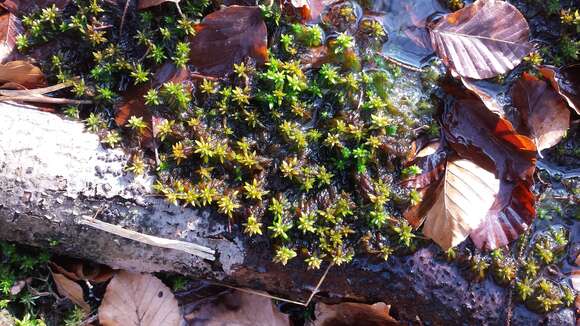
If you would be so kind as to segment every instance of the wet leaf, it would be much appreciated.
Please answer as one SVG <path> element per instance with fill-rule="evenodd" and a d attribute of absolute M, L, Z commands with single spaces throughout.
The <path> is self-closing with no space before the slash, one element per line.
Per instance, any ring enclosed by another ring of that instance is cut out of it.
<path fill-rule="evenodd" d="M 505 86 L 494 83 L 484 80 L 478 80 L 459 76 L 454 74 L 456 78 L 460 79 L 465 87 L 473 93 L 478 96 L 488 109 L 502 116 L 504 115 L 504 111 L 502 106 L 498 103 L 497 98 L 500 92 L 502 92 L 505 90 Z"/>
<path fill-rule="evenodd" d="M 521 120 L 518 130 L 521 133 L 530 136 L 534 141 L 539 151 L 556 145 L 565 135 L 570 126 L 570 112 L 565 102 L 558 93 L 549 86 L 546 82 L 524 72 L 523 76 L 513 85 L 511 93 L 513 104 L 518 110 Z"/>
<path fill-rule="evenodd" d="M 486 250 L 492 250 L 506 245 L 510 242 L 518 238 L 531 224 L 535 216 L 535 198 L 531 191 L 527 182 L 522 180 L 511 182 L 503 180 L 500 185 L 499 190 L 491 209 L 488 211 L 479 227 L 469 235 L 479 249 Z"/>
<path fill-rule="evenodd" d="M 125 271 L 121 271 L 115 275 L 108 285 L 102 302 L 98 311 L 99 323 L 104 326 L 146 325 L 153 326 L 161 325 L 170 326 L 178 326 L 182 320 L 177 301 L 168 287 L 164 285 L 161 281 L 152 275 L 146 274 L 133 273 Z"/>
<path fill-rule="evenodd" d="M 492 0 L 480 0 L 444 17 L 430 27 L 432 45 L 438 55 L 448 67 L 454 70 L 461 76 L 477 79 L 484 79 L 493 77 L 511 70 L 533 49 L 529 40 L 529 26 L 523 15 L 512 5 L 504 1 Z"/>
<path fill-rule="evenodd" d="M 220 76 L 232 71 L 234 63 L 239 63 L 247 57 L 253 58 L 259 66 L 267 62 L 267 30 L 259 7 L 231 6 L 214 12 L 206 16 L 201 23 L 195 26 L 197 32 L 195 36 L 190 39 L 191 48 L 190 61 L 202 74 L 213 76 Z"/>
<path fill-rule="evenodd" d="M 29 89 L 45 87 L 46 83 L 43 72 L 39 68 L 25 61 L 11 61 L 5 64 L 0 64 L 0 86 L 1 86 L 7 83 L 12 83 L 17 84 Z"/>
<path fill-rule="evenodd" d="M 370 304 L 351 303 L 344 303 L 333 305 L 329 305 L 322 303 L 316 303 L 315 320 L 306 324 L 309 326 L 337 326 L 360 325 L 375 325 L 390 326 L 401 324 L 388 314 L 391 307 L 382 302 L 369 305 Z"/>
<path fill-rule="evenodd" d="M 486 214 L 491 207 L 499 190 L 500 181 L 490 172 L 469 160 L 462 159 L 448 161 L 444 175 L 438 186 L 431 195 L 437 197 L 424 218 L 423 233 L 430 238 L 445 250 L 457 245 L 466 239 L 472 231 L 479 227 Z"/>
<path fill-rule="evenodd" d="M 538 69 L 545 78 L 549 80 L 552 86 L 566 101 L 571 108 L 580 116 L 580 64 L 575 64 L 573 65 L 567 66 L 560 69 L 546 66 L 540 67 Z"/>
<path fill-rule="evenodd" d="M 16 43 L 16 39 L 17 35 L 23 33 L 23 29 L 21 25 L 20 20 L 14 14 L 10 13 L 5 13 L 0 16 L 0 63 L 3 63 L 9 60 L 15 49 Z"/>
<path fill-rule="evenodd" d="M 426 27 L 427 21 L 434 15 L 449 12 L 444 8 L 439 1 L 435 0 L 401 1 L 379 0 L 380 1 L 373 1 L 372 10 L 379 13 L 384 13 L 382 20 L 384 26 L 388 33 L 388 40 L 384 45 L 382 49 L 382 53 L 404 63 L 417 67 L 421 67 L 425 65 L 434 52 L 429 39 L 429 33 Z"/>
<path fill-rule="evenodd" d="M 76 305 L 83 309 L 87 314 L 90 310 L 90 307 L 84 299 L 83 289 L 79 284 L 62 274 L 55 272 L 51 270 L 52 275 L 56 285 L 58 292 L 72 301 Z"/>
<path fill-rule="evenodd" d="M 152 7 L 158 6 L 162 4 L 167 2 L 178 3 L 181 1 L 179 0 L 139 0 L 138 3 L 138 8 L 139 10 L 146 9 Z"/>
<path fill-rule="evenodd" d="M 442 128 L 446 139 L 450 146 L 463 158 L 469 159 L 490 171 L 495 171 L 501 180 L 505 178 L 513 180 L 518 178 L 527 179 L 531 176 L 535 168 L 536 158 L 536 147 L 533 141 L 529 138 L 516 132 L 511 123 L 497 114 L 487 109 L 481 100 L 474 95 L 463 91 L 446 87 L 446 91 L 455 95 L 455 100 L 447 103 L 442 119 Z"/>

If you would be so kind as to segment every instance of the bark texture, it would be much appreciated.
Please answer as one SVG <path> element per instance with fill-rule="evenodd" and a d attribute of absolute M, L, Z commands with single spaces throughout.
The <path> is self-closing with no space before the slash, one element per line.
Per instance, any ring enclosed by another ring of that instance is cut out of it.
<path fill-rule="evenodd" d="M 266 240 L 244 240 L 236 226 L 231 234 L 226 231 L 225 220 L 208 209 L 178 208 L 150 195 L 152 178 L 135 178 L 122 172 L 128 156 L 120 150 L 106 150 L 101 147 L 97 136 L 83 131 L 82 123 L 64 120 L 55 115 L 12 104 L 0 103 L 0 239 L 49 248 L 56 253 L 88 259 L 118 268 L 147 272 L 169 271 L 265 291 L 289 299 L 305 301 L 324 272 L 307 272 L 303 264 L 296 262 L 284 267 L 271 263 L 271 250 Z M 574 325 L 573 309 L 564 309 L 545 315 L 536 315 L 519 304 L 510 301 L 509 291 L 488 280 L 472 284 L 457 266 L 446 263 L 437 258 L 438 249 L 432 244 L 408 256 L 390 258 L 386 264 L 371 257 L 358 258 L 350 266 L 332 267 L 316 298 L 328 301 L 347 300 L 369 302 L 383 301 L 394 306 L 401 320 L 413 321 L 417 315 L 425 322 L 436 324 L 531 324 Z M 150 246 L 110 234 L 79 223 L 81 218 L 92 218 L 98 210 L 97 219 L 139 232 L 160 237 L 196 243 L 216 250 L 217 259 L 213 262 L 179 251 Z"/>

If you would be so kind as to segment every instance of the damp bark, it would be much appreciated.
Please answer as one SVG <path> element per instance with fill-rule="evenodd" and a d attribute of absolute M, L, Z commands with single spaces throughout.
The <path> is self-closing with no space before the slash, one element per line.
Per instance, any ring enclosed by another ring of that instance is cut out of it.
<path fill-rule="evenodd" d="M 173 206 L 151 194 L 152 178 L 131 176 L 122 171 L 128 159 L 123 151 L 102 148 L 96 135 L 84 132 L 82 123 L 65 120 L 55 115 L 14 104 L 0 103 L 0 239 L 46 248 L 56 253 L 87 259 L 117 268 L 145 272 L 175 272 L 193 277 L 267 292 L 280 297 L 303 302 L 311 295 L 324 271 L 308 272 L 302 263 L 297 262 L 282 266 L 271 263 L 271 250 L 266 240 L 246 240 L 235 226 L 233 232 L 228 232 L 226 220 L 209 209 L 195 209 Z M 400 319 L 411 322 L 421 321 L 431 324 L 524 324 L 573 325 L 575 317 L 572 309 L 561 309 L 545 315 L 534 314 L 512 299 L 508 289 L 499 286 L 489 279 L 476 283 L 470 281 L 458 267 L 439 258 L 440 252 L 434 244 L 406 256 L 392 256 L 386 263 L 373 257 L 359 257 L 350 265 L 331 268 L 314 299 L 327 302 L 354 301 L 371 303 L 381 301 L 394 306 Z M 204 259 L 181 250 L 163 248 L 128 239 L 86 225 L 86 219 L 95 219 L 148 235 L 195 244 L 215 250 L 215 260 Z"/>

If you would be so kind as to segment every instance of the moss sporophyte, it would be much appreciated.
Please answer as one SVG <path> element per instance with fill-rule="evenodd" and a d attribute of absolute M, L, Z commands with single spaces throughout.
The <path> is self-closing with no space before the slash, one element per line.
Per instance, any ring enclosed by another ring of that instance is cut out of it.
<path fill-rule="evenodd" d="M 427 243 L 402 216 L 404 209 L 421 201 L 423 189 L 407 189 L 400 181 L 425 173 L 418 164 L 406 164 L 419 133 L 431 139 L 439 137 L 441 131 L 436 119 L 437 102 L 430 100 L 441 73 L 434 67 L 426 68 L 423 74 L 415 74 L 390 63 L 377 53 L 389 36 L 381 21 L 372 16 L 362 17 L 355 2 L 338 2 L 322 11 L 319 24 L 301 24 L 273 6 L 261 5 L 261 16 L 268 28 L 269 47 L 263 64 L 254 57 L 240 56 L 228 63 L 224 74 L 200 73 L 205 67 L 193 67 L 190 42 L 204 30 L 194 25 L 217 8 L 209 1 L 181 0 L 179 6 L 165 6 L 163 12 L 141 11 L 126 18 L 137 28 L 126 28 L 121 38 L 108 19 L 112 6 L 100 1 L 74 1 L 63 11 L 53 6 L 21 18 L 26 31 L 15 39 L 18 49 L 24 52 L 58 37 L 74 39 L 78 47 L 58 49 L 44 64 L 48 80 L 74 81 L 73 97 L 94 99 L 94 106 L 68 107 L 67 115 L 84 119 L 87 129 L 98 134 L 103 144 L 110 147 L 122 146 L 131 154 L 124 170 L 135 175 L 155 173 L 155 191 L 172 204 L 189 207 L 208 207 L 220 221 L 228 224 L 248 241 L 263 239 L 272 246 L 272 260 L 283 265 L 303 263 L 308 269 L 318 269 L 328 264 L 341 265 L 352 261 L 356 256 L 370 254 L 387 261 L 396 255 L 409 254 Z M 447 261 L 467 261 L 472 279 L 483 280 L 490 274 L 502 286 L 513 286 L 521 300 L 540 310 L 553 309 L 569 302 L 569 293 L 558 284 L 540 284 L 537 278 L 543 268 L 558 261 L 569 236 L 564 230 L 556 229 L 530 241 L 524 258 L 505 253 L 491 255 L 463 248 L 452 248 L 442 254 Z M 568 62 L 578 56 L 578 42 L 572 33 L 579 21 L 577 8 L 557 8 L 556 13 L 565 29 L 557 52 L 539 50 L 527 56 L 526 64 L 558 60 Z M 114 120 L 119 103 L 137 103 L 121 124 Z M 167 65 L 187 74 L 183 81 L 177 74 L 168 77 L 161 73 Z M 409 94 L 404 91 L 414 81 L 421 94 Z M 463 1 L 447 1 L 453 11 L 465 6 Z M 83 60 L 88 65 L 74 65 L 75 60 Z"/>

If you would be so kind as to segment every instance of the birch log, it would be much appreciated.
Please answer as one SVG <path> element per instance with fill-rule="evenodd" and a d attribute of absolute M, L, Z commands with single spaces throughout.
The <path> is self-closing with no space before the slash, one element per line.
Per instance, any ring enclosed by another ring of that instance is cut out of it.
<path fill-rule="evenodd" d="M 100 144 L 97 136 L 84 131 L 82 123 L 66 120 L 56 115 L 14 104 L 0 103 L 0 238 L 29 245 L 48 248 L 56 253 L 92 260 L 117 268 L 147 272 L 167 271 L 262 291 L 287 299 L 303 302 L 310 296 L 324 271 L 307 272 L 301 262 L 291 262 L 287 267 L 271 264 L 271 248 L 266 240 L 244 240 L 236 226 L 231 234 L 226 231 L 225 220 L 208 209 L 181 208 L 168 204 L 151 194 L 152 177 L 136 178 L 123 172 L 128 157 L 121 149 L 106 150 Z M 533 324 L 574 325 L 573 309 L 563 309 L 544 316 L 533 314 L 520 304 L 510 301 L 509 291 L 488 280 L 472 284 L 457 267 L 437 259 L 438 249 L 432 244 L 409 256 L 391 257 L 387 263 L 368 257 L 357 258 L 353 264 L 330 269 L 314 299 L 329 302 L 343 300 L 370 302 L 382 301 L 392 304 L 400 320 L 413 321 L 418 317 L 425 322 L 448 325 L 465 324 Z"/>

